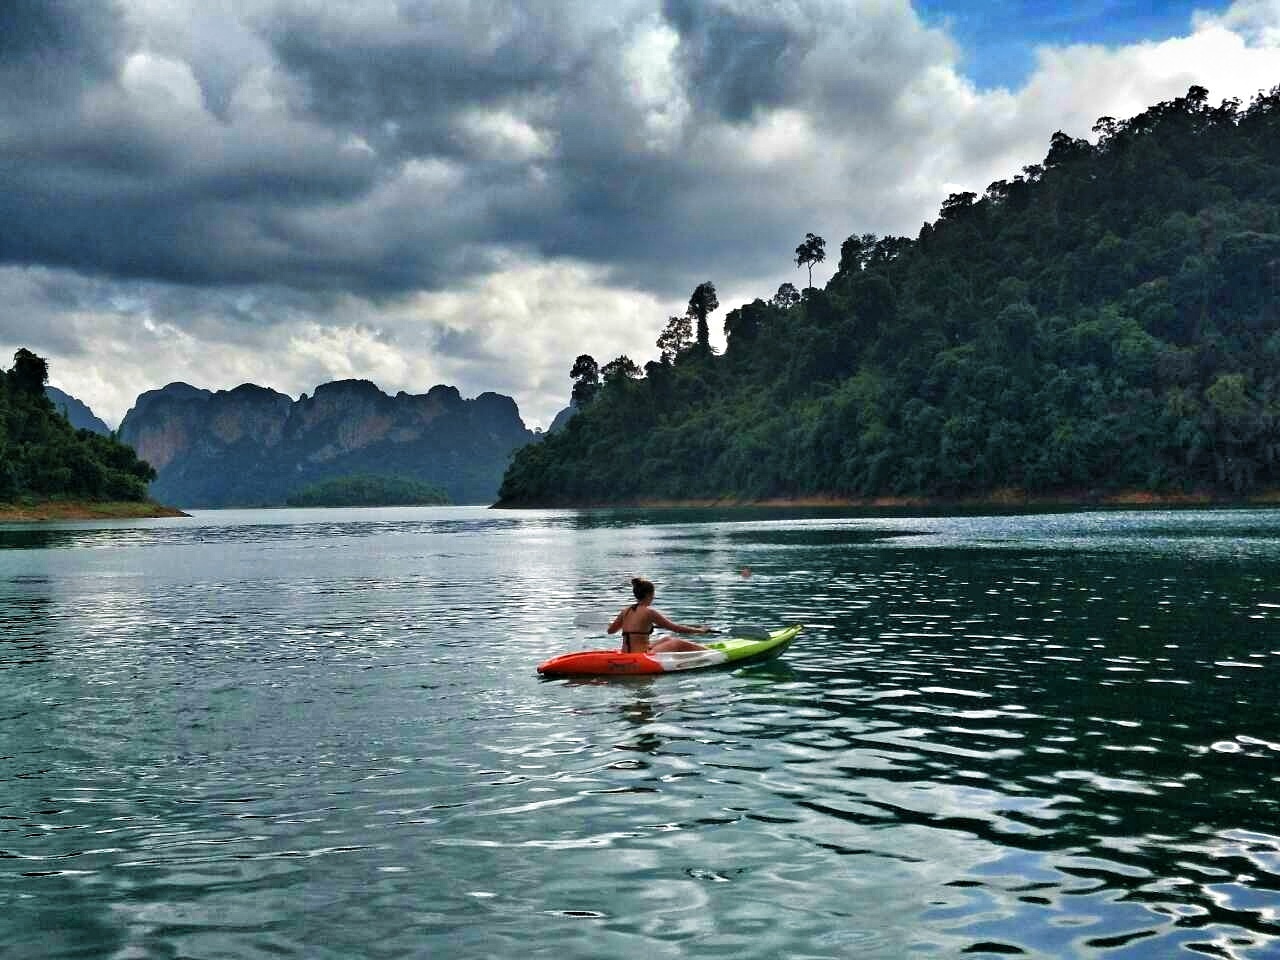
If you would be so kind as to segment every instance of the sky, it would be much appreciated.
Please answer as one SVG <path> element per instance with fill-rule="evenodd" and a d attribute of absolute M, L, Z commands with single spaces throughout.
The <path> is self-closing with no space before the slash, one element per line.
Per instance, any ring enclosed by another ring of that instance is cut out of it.
<path fill-rule="evenodd" d="M 949 193 L 985 187 L 1043 159 L 1054 131 L 1088 138 L 1098 116 L 1127 117 L 1202 84 L 1214 102 L 1280 86 L 1280 1 L 820 0 L 292 0 L 4 0 L 0 5 L 0 358 L 23 346 L 50 360 L 51 380 L 115 426 L 139 393 L 178 380 L 217 391 L 251 381 L 296 396 L 334 378 L 368 378 L 388 392 L 424 393 L 435 383 L 514 396 L 529 427 L 544 427 L 567 401 L 574 357 L 655 359 L 657 335 L 700 281 L 714 281 L 722 307 L 712 318 L 713 336 L 728 309 L 805 279 L 793 251 L 808 231 L 827 238 L 828 260 L 813 271 L 818 286 L 831 276 L 842 240 L 855 232 L 915 236 Z"/>

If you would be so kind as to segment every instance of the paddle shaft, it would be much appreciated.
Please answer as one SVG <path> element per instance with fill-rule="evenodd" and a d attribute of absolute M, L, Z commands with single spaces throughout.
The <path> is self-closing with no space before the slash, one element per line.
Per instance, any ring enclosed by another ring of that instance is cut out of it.
<path fill-rule="evenodd" d="M 748 624 L 733 624 L 726 627 L 707 627 L 707 633 L 747 639 L 766 639 L 771 636 L 771 632 L 768 628 L 758 624 Z M 597 628 L 601 626 L 602 618 L 597 614 L 580 614 L 575 617 L 575 625 L 587 628 Z"/>

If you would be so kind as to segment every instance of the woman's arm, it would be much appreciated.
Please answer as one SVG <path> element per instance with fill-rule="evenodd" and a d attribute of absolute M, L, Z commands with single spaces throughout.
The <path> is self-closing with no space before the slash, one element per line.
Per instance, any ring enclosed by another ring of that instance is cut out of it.
<path fill-rule="evenodd" d="M 664 629 L 683 634 L 704 634 L 709 632 L 708 628 L 702 625 L 688 626 L 675 623 L 668 618 L 659 611 L 651 608 L 650 613 L 650 619 L 656 625 Z"/>
<path fill-rule="evenodd" d="M 621 629 L 626 608 L 622 608 L 617 615 L 607 628 L 607 633 L 612 634 Z"/>

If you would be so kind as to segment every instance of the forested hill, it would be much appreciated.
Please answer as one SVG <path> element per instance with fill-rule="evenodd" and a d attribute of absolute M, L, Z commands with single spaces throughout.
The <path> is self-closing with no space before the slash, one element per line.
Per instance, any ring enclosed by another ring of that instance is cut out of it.
<path fill-rule="evenodd" d="M 0 503 L 29 499 L 40 500 L 144 501 L 147 497 L 147 483 L 156 476 L 149 464 L 138 459 L 133 449 L 111 438 L 86 429 L 76 429 L 46 395 L 47 362 L 27 349 L 17 350 L 11 370 L 0 372 Z"/>
<path fill-rule="evenodd" d="M 1163 102 L 1128 120 L 1099 119 L 1094 143 L 1057 133 L 1043 162 L 977 193 L 952 194 L 915 239 L 853 235 L 842 244 L 838 269 L 825 289 L 782 287 L 768 302 L 758 299 L 725 315 L 726 350 L 714 356 L 705 336 L 706 314 L 717 307 L 712 284 L 699 285 L 686 318 L 671 318 L 658 339 L 663 358 L 640 369 L 624 356 L 600 368 L 590 356 L 579 357 L 572 374 L 582 411 L 562 430 L 518 452 L 501 486 L 503 504 L 607 503 L 650 499 L 897 496 L 974 497 L 1004 490 L 1065 496 L 1123 490 L 1239 496 L 1280 488 L 1280 86 L 1244 105 L 1234 100 L 1210 107 L 1206 90 L 1193 86 L 1185 97 Z M 811 266 L 825 256 L 823 239 L 810 236 L 796 248 L 796 265 Z"/>

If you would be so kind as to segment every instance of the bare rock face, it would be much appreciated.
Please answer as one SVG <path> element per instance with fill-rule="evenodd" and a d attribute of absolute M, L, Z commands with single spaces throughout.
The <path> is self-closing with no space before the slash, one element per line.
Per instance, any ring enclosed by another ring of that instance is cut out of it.
<path fill-rule="evenodd" d="M 366 379 L 326 383 L 298 399 L 249 383 L 228 391 L 209 392 L 180 382 L 141 395 L 120 425 L 119 436 L 158 470 L 151 494 L 161 501 L 189 507 L 256 506 L 282 505 L 291 492 L 324 480 L 358 474 L 374 474 L 414 479 L 443 488 L 454 503 L 488 503 L 494 501 L 501 478 L 513 451 L 535 439 L 526 427 L 512 398 L 490 393 L 465 401 L 455 387 L 435 386 L 423 396 L 400 393 L 390 397 Z"/>
<path fill-rule="evenodd" d="M 214 395 L 209 392 L 178 381 L 158 390 L 148 391 L 139 396 L 121 424 L 121 433 L 132 417 L 133 428 L 129 432 L 129 439 L 124 441 L 133 447 L 140 459 L 146 460 L 159 472 L 165 469 L 178 453 L 189 446 L 204 403 Z"/>

